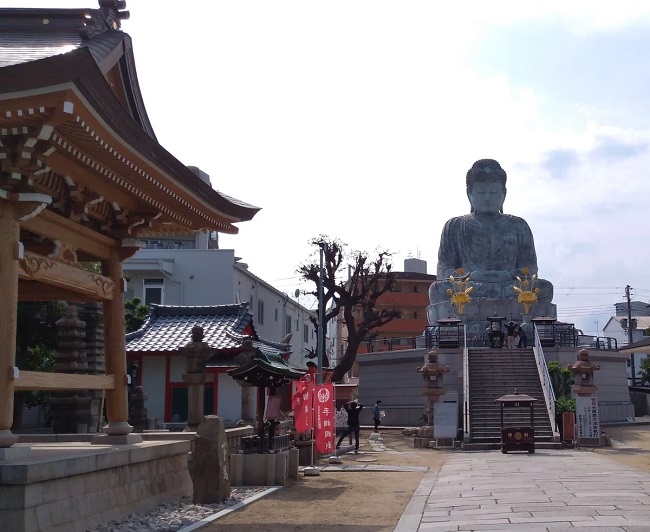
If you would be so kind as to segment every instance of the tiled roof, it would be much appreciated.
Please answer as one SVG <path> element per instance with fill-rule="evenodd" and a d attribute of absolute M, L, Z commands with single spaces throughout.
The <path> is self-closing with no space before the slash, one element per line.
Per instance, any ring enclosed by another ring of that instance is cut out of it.
<path fill-rule="evenodd" d="M 278 356 L 267 355 L 263 354 L 256 354 L 250 362 L 240 367 L 228 370 L 228 374 L 237 380 L 245 381 L 257 386 L 270 386 L 286 382 L 286 380 L 296 380 L 303 376 L 306 370 L 300 370 L 290 367 L 288 363 Z"/>
<path fill-rule="evenodd" d="M 82 94 L 89 107 L 96 110 L 108 127 L 119 133 L 120 141 L 137 147 L 137 152 L 151 161 L 155 161 L 158 169 L 185 187 L 207 209 L 218 216 L 221 224 L 215 224 L 226 232 L 236 233 L 238 229 L 230 224 L 252 219 L 260 208 L 225 194 L 205 183 L 158 143 L 147 115 L 137 79 L 131 36 L 120 30 L 120 9 L 114 6 L 100 9 L 36 9 L 0 8 L 0 69 L 4 69 L 0 75 L 0 93 L 16 93 L 42 90 L 47 87 L 60 87 L 72 82 Z M 121 91 L 112 89 L 106 78 L 108 72 L 118 67 L 123 76 L 124 96 L 128 101 L 128 106 L 119 99 Z M 152 229 L 149 236 L 153 236 L 157 233 Z M 117 21 L 117 26 L 112 26 L 111 21 Z M 97 69 L 88 62 L 97 64 Z"/>
<path fill-rule="evenodd" d="M 247 303 L 238 304 L 206 306 L 184 306 L 152 305 L 152 312 L 148 320 L 141 329 L 126 335 L 126 353 L 141 352 L 173 352 L 186 345 L 192 340 L 192 328 L 197 325 L 202 327 L 204 331 L 203 341 L 216 350 L 231 354 L 241 348 L 242 342 L 247 336 L 252 337 L 254 347 L 265 353 L 273 355 L 285 355 L 291 352 L 291 344 L 282 344 L 260 339 L 254 329 L 251 312 Z"/>
<path fill-rule="evenodd" d="M 78 48 L 87 47 L 99 65 L 113 53 L 117 47 L 126 46 L 122 42 L 129 37 L 120 30 L 119 13 L 98 9 L 52 9 L 10 8 L 0 10 L 0 66 L 8 66 L 47 58 L 54 55 L 66 53 Z M 116 22 L 113 27 L 111 21 Z"/>

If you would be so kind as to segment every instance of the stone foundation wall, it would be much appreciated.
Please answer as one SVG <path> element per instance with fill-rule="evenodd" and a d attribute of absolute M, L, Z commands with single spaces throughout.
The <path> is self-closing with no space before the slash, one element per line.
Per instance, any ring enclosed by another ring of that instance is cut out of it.
<path fill-rule="evenodd" d="M 297 448 L 289 450 L 271 454 L 259 454 L 255 453 L 247 454 L 239 453 L 229 455 L 229 473 L 232 486 L 285 486 L 289 477 L 298 478 L 299 452 Z"/>
<path fill-rule="evenodd" d="M 35 460 L 24 460 L 0 466 L 0 521 L 7 532 L 47 531 L 64 532 L 80 532 L 136 512 L 147 512 L 161 504 L 193 493 L 187 466 L 189 442 L 172 442 L 127 446 L 115 449 L 93 451 L 92 446 L 85 447 L 89 451 L 77 456 L 45 461 Z"/>

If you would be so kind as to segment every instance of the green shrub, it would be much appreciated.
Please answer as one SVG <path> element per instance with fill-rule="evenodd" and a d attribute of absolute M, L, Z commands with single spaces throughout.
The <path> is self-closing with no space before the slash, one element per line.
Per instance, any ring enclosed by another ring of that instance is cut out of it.
<path fill-rule="evenodd" d="M 563 397 L 569 397 L 571 393 L 571 386 L 574 382 L 573 373 L 567 368 L 563 368 L 558 361 L 551 361 L 547 363 L 548 372 L 552 382 L 553 388 L 556 398 Z"/>
<path fill-rule="evenodd" d="M 566 412 L 576 412 L 576 399 L 563 396 L 559 396 L 556 400 L 556 414 L 560 414 Z"/>

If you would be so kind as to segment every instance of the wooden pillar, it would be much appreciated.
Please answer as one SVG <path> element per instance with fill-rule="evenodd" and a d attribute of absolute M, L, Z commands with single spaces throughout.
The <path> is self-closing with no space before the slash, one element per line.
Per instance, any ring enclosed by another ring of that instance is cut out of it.
<path fill-rule="evenodd" d="M 18 287 L 18 255 L 20 232 L 20 226 L 18 220 L 18 214 L 12 204 L 0 199 L 0 270 L 2 277 L 0 284 L 0 431 L 0 448 L 11 447 L 18 439 L 11 431 L 13 420 L 14 394 L 14 381 L 10 378 L 12 369 L 15 365 Z"/>
<path fill-rule="evenodd" d="M 128 385 L 124 318 L 122 264 L 117 250 L 112 250 L 110 259 L 103 262 L 103 274 L 108 277 L 114 282 L 116 289 L 113 299 L 103 303 L 104 317 L 106 375 L 115 375 L 115 389 L 106 391 L 106 406 L 108 423 L 103 427 L 102 431 L 110 436 L 128 435 L 134 428 L 128 423 Z"/>

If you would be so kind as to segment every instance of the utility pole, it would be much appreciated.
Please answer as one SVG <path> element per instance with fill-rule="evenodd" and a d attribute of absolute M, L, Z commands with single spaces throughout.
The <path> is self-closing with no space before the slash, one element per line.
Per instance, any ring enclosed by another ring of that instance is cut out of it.
<path fill-rule="evenodd" d="M 318 329 L 317 350 L 317 377 L 316 384 L 322 384 L 323 359 L 325 338 L 326 339 L 324 317 L 324 287 L 323 283 L 324 267 L 324 244 L 322 241 L 319 245 L 320 249 L 320 262 L 319 273 L 318 296 L 319 303 L 318 307 L 319 313 L 318 319 L 319 325 Z"/>
<path fill-rule="evenodd" d="M 633 338 L 632 315 L 631 306 L 630 287 L 628 284 L 625 289 L 626 298 L 627 302 L 627 321 L 628 343 L 631 344 L 633 343 Z M 635 387 L 635 370 L 634 353 L 630 353 L 630 358 L 631 380 L 631 385 Z"/>

